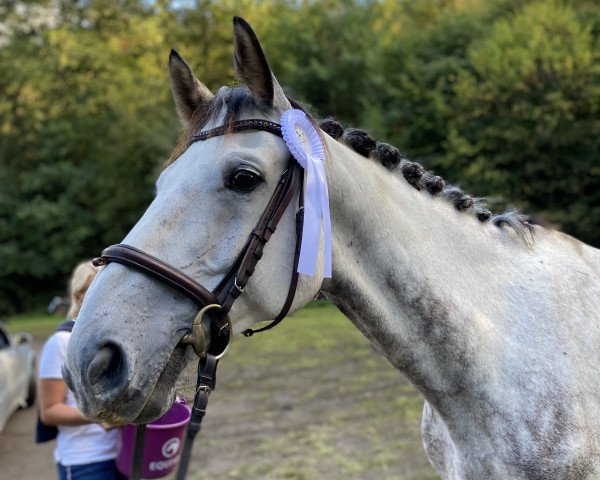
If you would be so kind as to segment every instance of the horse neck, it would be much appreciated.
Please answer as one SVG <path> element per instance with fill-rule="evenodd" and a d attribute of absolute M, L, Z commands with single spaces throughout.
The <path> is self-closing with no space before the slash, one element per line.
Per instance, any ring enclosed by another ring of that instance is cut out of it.
<path fill-rule="evenodd" d="M 431 402 L 465 388 L 465 375 L 471 375 L 474 383 L 480 366 L 499 340 L 490 322 L 503 308 L 499 302 L 489 302 L 490 291 L 498 286 L 489 281 L 495 266 L 504 261 L 503 273 L 495 276 L 495 282 L 517 266 L 518 260 L 511 261 L 511 250 L 522 249 L 509 230 L 480 224 L 474 216 L 456 210 L 446 201 L 414 188 L 401 176 L 391 173 L 372 160 L 368 160 L 335 141 L 328 139 L 331 160 L 327 164 L 333 237 L 333 278 L 323 283 L 323 289 L 328 296 L 383 353 L 395 367 L 404 372 L 411 381 Z"/>

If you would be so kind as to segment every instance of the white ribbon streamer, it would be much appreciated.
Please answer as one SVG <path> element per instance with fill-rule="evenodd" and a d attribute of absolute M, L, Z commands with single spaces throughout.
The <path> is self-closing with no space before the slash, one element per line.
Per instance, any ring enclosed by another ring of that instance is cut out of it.
<path fill-rule="evenodd" d="M 298 273 L 314 276 L 316 272 L 320 243 L 322 225 L 324 236 L 324 244 L 323 273 L 324 277 L 330 278 L 332 273 L 332 261 L 331 228 L 328 193 L 325 169 L 325 148 L 322 139 L 308 117 L 302 110 L 292 109 L 283 113 L 281 119 L 281 126 L 283 137 L 293 156 L 304 169 L 306 174 L 303 233 L 298 266 Z"/>

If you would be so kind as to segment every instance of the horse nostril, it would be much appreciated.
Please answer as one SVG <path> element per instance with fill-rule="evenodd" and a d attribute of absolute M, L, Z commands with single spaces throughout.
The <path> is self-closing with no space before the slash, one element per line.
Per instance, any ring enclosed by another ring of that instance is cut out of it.
<path fill-rule="evenodd" d="M 87 379 L 90 386 L 101 391 L 105 391 L 120 387 L 122 383 L 126 382 L 127 378 L 123 355 L 121 350 L 116 344 L 108 343 L 99 349 L 89 365 L 87 371 Z"/>

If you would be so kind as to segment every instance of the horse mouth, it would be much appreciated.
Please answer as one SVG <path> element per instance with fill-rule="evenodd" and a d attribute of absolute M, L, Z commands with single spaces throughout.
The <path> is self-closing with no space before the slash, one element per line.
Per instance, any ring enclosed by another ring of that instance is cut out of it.
<path fill-rule="evenodd" d="M 150 387 L 136 386 L 131 386 L 123 397 L 116 399 L 108 405 L 104 405 L 95 416 L 99 420 L 118 426 L 133 423 L 137 424 L 148 423 L 162 416 L 171 406 L 175 398 L 175 390 L 176 380 L 184 367 L 187 359 L 187 345 L 178 343 L 172 352 L 168 360 L 155 381 Z M 143 399 L 140 407 L 140 400 L 141 396 Z"/>

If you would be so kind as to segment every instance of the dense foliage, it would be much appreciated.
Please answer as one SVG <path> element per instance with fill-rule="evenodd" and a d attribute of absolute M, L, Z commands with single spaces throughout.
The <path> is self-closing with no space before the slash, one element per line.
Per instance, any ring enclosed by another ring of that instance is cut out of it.
<path fill-rule="evenodd" d="M 0 10 L 0 311 L 21 310 L 44 304 L 52 293 L 63 291 L 66 276 L 78 259 L 94 256 L 106 244 L 120 240 L 140 215 L 152 197 L 155 174 L 177 139 L 179 126 L 170 97 L 166 66 L 170 47 L 177 48 L 207 85 L 214 89 L 233 77 L 231 57 L 231 16 L 239 13 L 251 22 L 259 34 L 278 79 L 290 95 L 306 103 L 320 116 L 333 115 L 348 125 L 364 127 L 377 137 L 391 142 L 432 169 L 473 192 L 521 208 L 594 245 L 600 246 L 600 7 L 592 0 L 425 0 L 389 1 L 201 0 L 186 2 L 127 0 L 90 0 L 83 2 L 44 0 L 11 2 Z"/>

